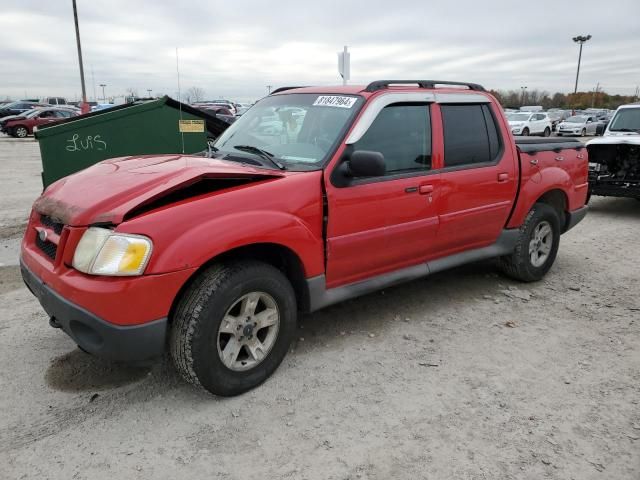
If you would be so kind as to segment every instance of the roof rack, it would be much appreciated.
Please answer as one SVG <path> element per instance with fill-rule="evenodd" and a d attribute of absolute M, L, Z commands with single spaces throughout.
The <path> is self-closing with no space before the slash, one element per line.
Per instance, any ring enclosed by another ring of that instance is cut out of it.
<path fill-rule="evenodd" d="M 307 86 L 286 86 L 284 87 L 280 87 L 270 92 L 270 96 L 271 95 L 281 92 L 294 89 L 304 88 Z"/>
<path fill-rule="evenodd" d="M 373 92 L 386 88 L 393 85 L 417 84 L 420 88 L 431 89 L 436 88 L 436 85 L 453 85 L 466 86 L 469 90 L 480 91 L 485 91 L 484 87 L 478 84 L 472 83 L 451 81 L 429 80 L 377 80 L 368 84 L 364 91 Z"/>

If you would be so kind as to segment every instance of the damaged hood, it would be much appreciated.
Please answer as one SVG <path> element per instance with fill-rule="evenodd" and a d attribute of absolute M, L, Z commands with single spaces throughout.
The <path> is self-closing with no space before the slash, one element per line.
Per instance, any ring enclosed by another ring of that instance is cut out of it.
<path fill-rule="evenodd" d="M 225 179 L 229 180 L 228 186 L 234 186 L 241 182 L 248 183 L 286 176 L 287 174 L 279 171 L 257 168 L 239 163 L 201 157 L 178 155 L 165 156 L 141 156 L 118 158 L 104 161 L 52 184 L 34 203 L 34 209 L 39 213 L 47 215 L 67 225 L 82 226 L 100 223 L 120 224 L 130 211 L 173 193 L 207 180 L 219 180 L 211 191 L 225 189 Z"/>
<path fill-rule="evenodd" d="M 591 140 L 586 144 L 587 146 L 596 145 L 640 145 L 640 135 L 635 135 L 605 136 Z"/>

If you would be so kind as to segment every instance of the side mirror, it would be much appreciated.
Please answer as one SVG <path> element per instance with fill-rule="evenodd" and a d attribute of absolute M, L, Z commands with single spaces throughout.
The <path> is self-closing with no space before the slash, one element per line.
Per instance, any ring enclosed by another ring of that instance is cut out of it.
<path fill-rule="evenodd" d="M 383 176 L 386 172 L 386 168 L 383 153 L 363 150 L 359 150 L 352 153 L 348 162 L 345 162 L 346 169 L 345 174 L 351 177 L 374 177 Z"/>

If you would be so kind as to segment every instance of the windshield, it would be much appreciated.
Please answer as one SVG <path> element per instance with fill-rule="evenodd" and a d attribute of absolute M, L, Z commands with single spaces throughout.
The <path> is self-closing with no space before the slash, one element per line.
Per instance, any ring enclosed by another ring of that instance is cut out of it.
<path fill-rule="evenodd" d="M 261 153 L 255 150 L 260 149 L 263 155 L 270 156 L 288 169 L 299 170 L 309 170 L 319 168 L 342 137 L 350 121 L 355 115 L 362 103 L 361 97 L 350 95 L 286 94 L 266 97 L 253 106 L 225 131 L 213 145 L 216 155 L 227 154 L 233 159 L 239 157 L 247 158 L 260 162 Z"/>
<path fill-rule="evenodd" d="M 580 116 L 572 116 L 565 120 L 565 122 L 570 123 L 585 123 L 586 121 L 586 117 Z"/>
<path fill-rule="evenodd" d="M 523 122 L 528 121 L 531 115 L 532 114 L 526 113 L 527 114 L 521 113 L 512 113 L 507 116 L 508 120 L 511 121 Z"/>
<path fill-rule="evenodd" d="M 618 111 L 613 118 L 609 127 L 609 131 L 631 131 L 640 132 L 640 108 L 626 108 Z"/>

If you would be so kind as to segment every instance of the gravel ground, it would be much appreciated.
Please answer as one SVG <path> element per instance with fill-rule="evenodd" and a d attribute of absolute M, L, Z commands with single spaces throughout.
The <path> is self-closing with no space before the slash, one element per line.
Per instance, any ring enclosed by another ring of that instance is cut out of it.
<path fill-rule="evenodd" d="M 74 479 L 277 478 L 304 479 L 596 479 L 637 480 L 640 476 L 640 262 L 640 204 L 634 200 L 594 198 L 587 219 L 563 237 L 557 262 L 544 281 L 524 286 L 501 277 L 490 262 L 475 264 L 344 303 L 301 319 L 298 341 L 276 374 L 260 388 L 237 398 L 214 398 L 183 383 L 166 360 L 150 369 L 137 369 L 101 362 L 79 351 L 67 336 L 47 326 L 47 316 L 20 281 L 15 252 L 31 203 L 40 191 L 38 147 L 33 140 L 18 141 L 0 138 L 0 302 L 0 478 Z"/>

